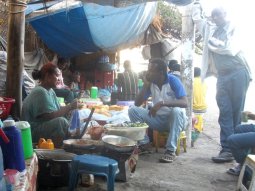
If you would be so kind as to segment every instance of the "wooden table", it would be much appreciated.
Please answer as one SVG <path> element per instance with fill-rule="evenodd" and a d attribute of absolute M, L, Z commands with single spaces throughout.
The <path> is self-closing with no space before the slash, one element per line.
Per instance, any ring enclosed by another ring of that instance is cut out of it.
<path fill-rule="evenodd" d="M 26 170 L 25 174 L 20 177 L 20 181 L 19 185 L 15 186 L 14 191 L 36 191 L 37 187 L 36 183 L 37 181 L 38 165 L 38 161 L 37 157 L 35 153 L 33 153 L 33 156 L 25 161 L 26 165 Z"/>

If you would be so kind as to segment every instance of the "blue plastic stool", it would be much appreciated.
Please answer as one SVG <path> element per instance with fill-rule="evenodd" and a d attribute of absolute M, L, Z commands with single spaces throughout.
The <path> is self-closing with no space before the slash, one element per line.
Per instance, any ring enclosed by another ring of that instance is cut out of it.
<path fill-rule="evenodd" d="M 106 157 L 94 155 L 90 155 L 84 154 L 86 155 L 78 155 L 74 157 L 71 163 L 71 171 L 69 181 L 69 191 L 73 191 L 76 187 L 78 174 L 84 173 L 87 174 L 91 174 L 103 176 L 106 176 L 107 180 L 107 190 L 110 191 L 114 191 L 114 187 L 115 177 L 116 175 L 119 171 L 118 166 L 118 162 L 112 159 Z"/>

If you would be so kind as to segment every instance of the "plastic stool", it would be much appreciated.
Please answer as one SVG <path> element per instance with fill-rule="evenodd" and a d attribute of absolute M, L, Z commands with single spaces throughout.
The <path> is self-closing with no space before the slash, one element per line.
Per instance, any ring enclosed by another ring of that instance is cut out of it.
<path fill-rule="evenodd" d="M 155 151 L 158 152 L 158 148 L 166 144 L 167 139 L 168 137 L 168 133 L 170 132 L 159 132 L 155 130 L 153 130 L 153 142 L 155 147 Z"/>
<path fill-rule="evenodd" d="M 86 155 L 78 155 L 74 157 L 71 163 L 71 171 L 69 181 L 69 191 L 73 191 L 76 187 L 78 174 L 84 173 L 87 174 L 91 174 L 95 175 L 106 176 L 107 180 L 107 190 L 110 191 L 114 191 L 114 187 L 115 177 L 116 175 L 119 171 L 118 166 L 118 162 L 112 159 L 106 157 L 94 155 L 88 155 L 84 154 Z"/>
<path fill-rule="evenodd" d="M 168 132 L 159 132 L 154 130 L 153 133 L 153 137 L 154 143 L 156 150 L 157 153 L 158 151 L 159 146 L 159 142 L 162 138 L 163 139 L 167 140 L 168 134 Z M 177 144 L 176 155 L 179 155 L 180 151 L 181 141 L 184 149 L 184 152 L 187 152 L 187 148 L 186 133 L 187 132 L 183 131 L 180 134 L 180 135 L 178 139 Z"/>
<path fill-rule="evenodd" d="M 255 189 L 255 155 L 248 155 L 246 158 L 245 162 L 241 170 L 238 181 L 237 188 L 238 191 L 254 191 Z"/>
<path fill-rule="evenodd" d="M 195 116 L 197 120 L 197 121 L 194 125 L 194 127 L 197 131 L 202 132 L 203 131 L 203 127 L 204 123 L 203 120 L 203 114 L 199 113 L 201 114 L 196 114 L 195 112 Z"/>
<path fill-rule="evenodd" d="M 177 144 L 176 155 L 179 155 L 180 154 L 180 150 L 181 144 L 181 142 L 185 153 L 186 151 L 187 153 L 187 141 L 186 132 L 184 131 L 183 130 L 180 134 L 179 138 L 178 139 Z"/>

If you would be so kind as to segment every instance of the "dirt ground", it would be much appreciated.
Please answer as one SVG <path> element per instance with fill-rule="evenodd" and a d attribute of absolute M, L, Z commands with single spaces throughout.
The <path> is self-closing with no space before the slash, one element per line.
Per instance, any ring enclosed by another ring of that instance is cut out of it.
<path fill-rule="evenodd" d="M 158 161 L 159 157 L 163 154 L 164 150 L 160 149 L 159 153 L 146 154 L 139 156 L 139 158 L 135 173 L 133 173 L 130 179 L 126 182 L 115 182 L 115 191 L 190 191 L 194 190 L 199 191 L 233 191 L 236 187 L 238 177 L 227 175 L 226 170 L 234 165 L 234 162 L 220 164 L 216 164 L 211 161 L 211 157 L 217 155 L 220 149 L 219 142 L 219 127 L 217 122 L 218 112 L 215 100 L 215 89 L 209 89 L 209 95 L 208 99 L 209 107 L 207 112 L 204 117 L 204 130 L 200 135 L 199 139 L 195 143 L 194 147 L 188 147 L 187 153 L 182 152 L 173 163 L 159 163 Z M 106 184 L 105 179 L 100 178 L 96 178 L 94 186 L 88 187 L 77 187 L 76 191 L 102 191 L 106 190 Z M 67 190 L 67 188 L 56 188 L 52 190 L 62 191 Z M 40 191 L 44 191 L 41 188 Z"/>

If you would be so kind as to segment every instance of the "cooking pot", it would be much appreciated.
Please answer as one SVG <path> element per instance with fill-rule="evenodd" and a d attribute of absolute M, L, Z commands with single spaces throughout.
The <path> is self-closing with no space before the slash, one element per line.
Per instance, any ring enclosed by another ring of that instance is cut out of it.
<path fill-rule="evenodd" d="M 125 137 L 113 135 L 106 135 L 102 137 L 102 141 L 103 141 L 105 147 L 112 150 L 120 152 L 129 152 L 133 151 L 135 146 L 136 146 L 136 142 L 133 140 Z"/>
<path fill-rule="evenodd" d="M 63 142 L 64 146 L 64 150 L 66 150 L 66 151 L 78 154 L 87 154 L 93 152 L 99 152 L 103 147 L 103 142 L 100 140 L 94 140 L 88 139 L 84 138 L 86 139 L 72 139 L 64 140 Z"/>
<path fill-rule="evenodd" d="M 69 175 L 71 168 L 71 162 L 75 154 L 67 152 L 66 152 L 62 149 L 48 150 L 50 149 L 34 149 L 35 153 L 37 154 L 38 160 L 38 167 L 39 169 L 37 177 L 38 181 L 38 185 L 41 187 L 49 187 L 64 186 L 68 186 L 69 179 Z"/>
<path fill-rule="evenodd" d="M 68 139 L 63 141 L 64 144 L 64 148 L 73 148 L 86 149 L 90 149 L 95 147 L 98 146 L 102 145 L 102 143 L 103 142 L 94 140 L 86 139 Z"/>

